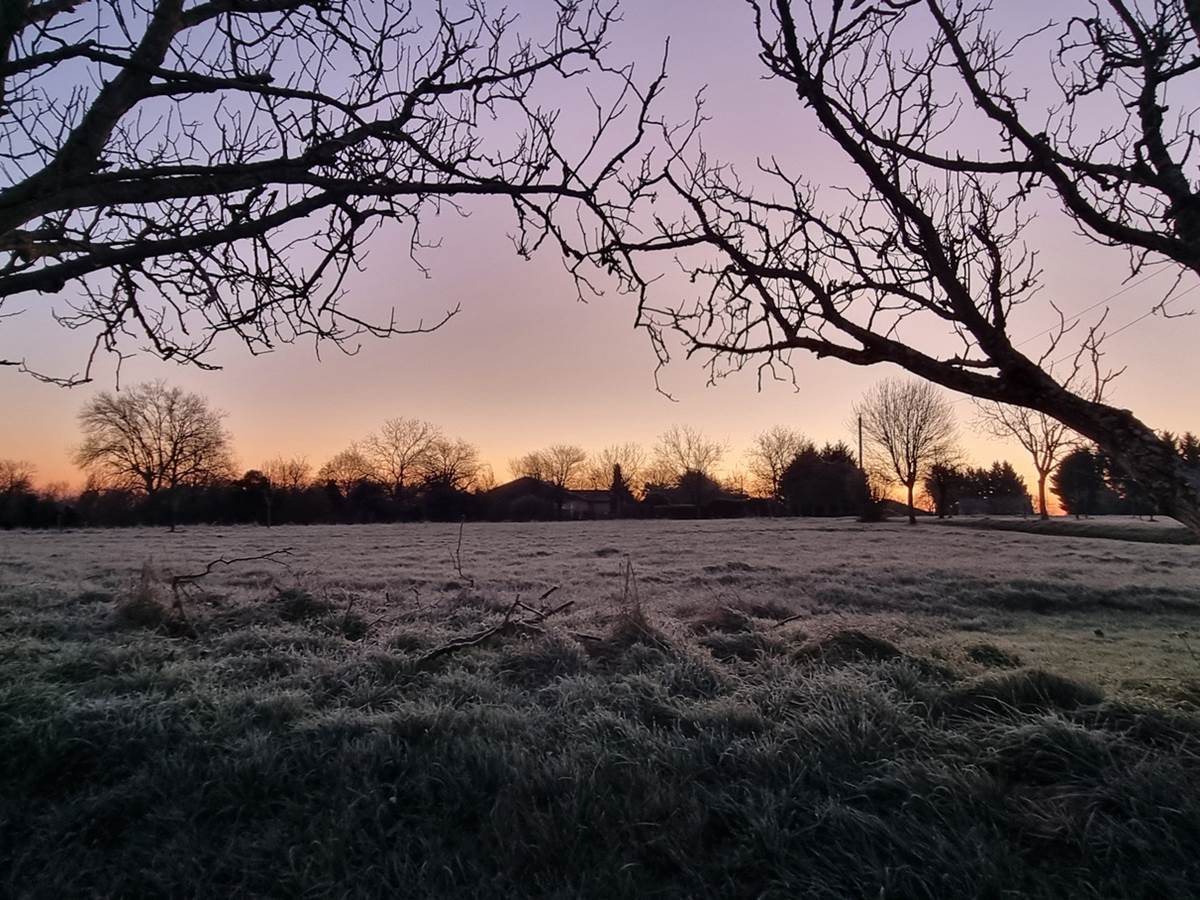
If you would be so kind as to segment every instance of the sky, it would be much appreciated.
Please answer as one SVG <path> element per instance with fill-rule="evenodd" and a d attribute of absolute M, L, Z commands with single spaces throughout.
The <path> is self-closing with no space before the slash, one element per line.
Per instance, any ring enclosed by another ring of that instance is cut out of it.
<path fill-rule="evenodd" d="M 633 440 L 649 447 L 669 424 L 687 424 L 730 446 L 725 470 L 737 468 L 754 435 L 776 424 L 797 428 L 819 442 L 851 439 L 851 406 L 877 379 L 901 373 L 892 367 L 859 368 L 828 360 L 794 357 L 795 383 L 757 383 L 751 371 L 709 385 L 702 365 L 679 354 L 658 379 L 670 398 L 656 389 L 654 353 L 645 334 L 634 329 L 634 303 L 614 291 L 580 304 L 558 258 L 548 251 L 524 262 L 511 251 L 509 210 L 482 204 L 466 220 L 448 216 L 425 224 L 443 243 L 423 256 L 427 279 L 406 259 L 394 230 L 375 239 L 364 273 L 351 282 L 350 302 L 356 311 L 381 313 L 394 305 L 402 321 L 428 320 L 461 303 L 461 313 L 435 334 L 364 341 L 356 356 L 299 343 L 253 359 L 237 344 L 220 345 L 213 359 L 222 370 L 201 372 L 141 355 L 123 364 L 122 383 L 158 378 L 202 394 L 225 413 L 240 464 L 249 469 L 276 455 L 305 456 L 315 467 L 392 416 L 424 418 L 476 444 L 501 481 L 508 476 L 507 460 L 550 443 L 573 443 L 591 449 Z M 820 184 L 833 184 L 845 171 L 844 162 L 781 85 L 762 82 L 747 6 L 732 0 L 629 0 L 611 50 L 613 58 L 638 60 L 647 76 L 670 36 L 669 85 L 663 108 L 683 115 L 696 89 L 708 85 L 706 147 L 714 155 L 747 166 L 757 155 L 782 157 Z M 1200 317 L 1166 320 L 1153 316 L 1115 335 L 1107 345 L 1109 364 L 1128 367 L 1109 397 L 1159 430 L 1200 430 L 1200 355 L 1195 353 Z M 35 462 L 39 482 L 83 480 L 69 460 L 79 438 L 75 416 L 92 392 L 114 388 L 113 371 L 102 368 L 95 383 L 67 390 L 0 368 L 0 456 Z M 1011 327 L 1018 338 L 1036 336 L 1053 323 L 1049 298 L 1070 314 L 1120 291 L 1127 273 L 1125 256 L 1074 237 L 1058 216 L 1046 215 L 1030 231 L 1045 271 L 1042 297 L 1016 315 Z M 23 297 L 26 316 L 0 321 L 0 356 L 36 355 L 46 369 L 77 367 L 87 347 L 86 335 L 66 332 L 48 320 L 48 309 L 70 298 Z M 972 405 L 955 396 L 966 454 L 977 465 L 1008 457 L 1034 488 L 1033 469 L 1018 445 L 983 436 L 971 427 Z M 1171 278 L 1166 272 L 1112 300 L 1108 324 L 1112 331 L 1141 316 L 1158 300 Z M 1022 27 L 1043 21 L 1046 3 L 1010 0 L 1004 4 L 1006 23 Z M 586 128 L 586 113 L 577 94 L 564 94 L 564 126 Z M 659 289 L 676 294 L 690 287 L 679 278 L 667 278 Z M 511 7 L 536 18 L 540 3 L 526 0 Z"/>

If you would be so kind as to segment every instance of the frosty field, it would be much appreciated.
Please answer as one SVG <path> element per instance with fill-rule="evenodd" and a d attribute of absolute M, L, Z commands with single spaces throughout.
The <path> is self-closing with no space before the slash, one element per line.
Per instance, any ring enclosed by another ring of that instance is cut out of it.
<path fill-rule="evenodd" d="M 110 600 L 132 590 L 144 563 L 168 575 L 201 571 L 207 562 L 291 548 L 283 563 L 251 562 L 217 570 L 202 581 L 204 599 L 191 613 L 201 627 L 208 616 L 268 605 L 278 588 L 297 588 L 373 623 L 361 645 L 387 644 L 390 629 L 420 627 L 448 636 L 479 603 L 500 609 L 519 594 L 529 600 L 557 584 L 556 601 L 575 600 L 575 607 L 556 621 L 566 628 L 587 628 L 616 614 L 628 561 L 645 610 L 670 629 L 719 606 L 772 608 L 765 620 L 804 613 L 785 633 L 820 635 L 839 628 L 858 627 L 934 656 L 961 656 L 961 646 L 988 636 L 1029 662 L 1112 689 L 1171 695 L 1200 675 L 1200 664 L 1179 634 L 1195 630 L 1194 647 L 1200 653 L 1200 547 L 947 528 L 932 523 L 863 525 L 847 520 L 755 520 L 686 522 L 471 523 L 462 528 L 461 573 L 454 567 L 460 528 L 440 524 L 190 529 L 173 534 L 161 529 L 0 534 L 0 597 L 37 595 L 41 600 L 25 613 L 51 619 L 67 614 L 97 623 Z M 1124 528 L 1155 529 L 1151 523 L 1121 523 Z"/>
<path fill-rule="evenodd" d="M 1190 896 L 1200 875 L 1200 546 L 949 527 L 789 520 L 464 525 L 434 525 L 0 533 L 0 796 L 0 894 L 11 896 L 872 896 Z M 289 549 L 287 556 L 219 567 L 182 590 L 183 614 L 172 606 L 171 577 L 201 572 L 209 562 Z M 476 645 L 437 650 L 484 634 Z"/>

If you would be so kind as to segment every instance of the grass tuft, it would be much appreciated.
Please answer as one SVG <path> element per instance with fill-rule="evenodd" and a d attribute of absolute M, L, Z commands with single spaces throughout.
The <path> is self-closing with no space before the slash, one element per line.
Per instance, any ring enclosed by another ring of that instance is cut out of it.
<path fill-rule="evenodd" d="M 1103 694 L 1097 689 L 1039 669 L 1027 668 L 1001 674 L 991 674 L 980 677 L 946 693 L 941 702 L 941 711 L 949 715 L 968 716 L 1009 715 L 1016 713 L 1070 711 L 1099 704 L 1103 699 Z"/>
<path fill-rule="evenodd" d="M 295 586 L 277 590 L 277 595 L 274 599 L 275 607 L 280 619 L 286 622 L 297 623 L 319 618 L 329 613 L 333 608 L 329 602 L 316 597 L 309 591 Z"/>
<path fill-rule="evenodd" d="M 141 568 L 138 578 L 127 593 L 117 601 L 114 607 L 112 620 L 115 627 L 129 629 L 170 630 L 176 617 L 162 597 L 161 578 L 149 563 L 145 563 Z"/>
<path fill-rule="evenodd" d="M 988 642 L 980 642 L 965 646 L 964 651 L 970 661 L 992 668 L 1018 668 L 1023 664 L 1017 655 Z"/>
<path fill-rule="evenodd" d="M 742 612 L 729 606 L 722 605 L 710 608 L 691 620 L 690 626 L 693 631 L 700 634 L 707 634 L 713 632 L 718 632 L 726 634 L 736 634 L 749 632 L 753 629 L 753 625 L 749 617 Z"/>
<path fill-rule="evenodd" d="M 839 631 L 810 645 L 801 648 L 796 654 L 797 661 L 818 661 L 831 666 L 839 666 L 856 662 L 869 661 L 878 662 L 899 659 L 904 655 L 897 646 L 884 639 L 851 629 Z"/>
<path fill-rule="evenodd" d="M 702 637 L 697 642 L 709 651 L 715 659 L 726 663 L 736 661 L 753 662 L 766 655 L 784 655 L 788 649 L 784 641 L 756 632 L 726 633 L 717 631 Z"/>

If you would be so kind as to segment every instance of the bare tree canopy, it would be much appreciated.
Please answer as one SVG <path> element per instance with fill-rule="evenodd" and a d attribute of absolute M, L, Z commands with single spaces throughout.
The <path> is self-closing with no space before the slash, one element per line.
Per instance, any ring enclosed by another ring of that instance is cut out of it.
<path fill-rule="evenodd" d="M 276 456 L 262 465 L 261 470 L 273 488 L 286 491 L 298 491 L 308 487 L 312 479 L 312 468 L 306 457 L 288 457 Z"/>
<path fill-rule="evenodd" d="M 914 487 L 933 465 L 953 456 L 956 431 L 953 413 L 949 403 L 934 385 L 925 381 L 890 379 L 878 383 L 855 408 L 869 442 L 877 469 L 886 472 L 897 483 L 906 487 L 910 523 L 915 523 Z"/>
<path fill-rule="evenodd" d="M 588 488 L 599 490 L 608 490 L 612 487 L 614 466 L 619 466 L 624 484 L 630 493 L 636 496 L 642 492 L 646 462 L 646 453 L 642 446 L 633 442 L 610 445 L 592 455 L 584 475 L 584 480 Z"/>
<path fill-rule="evenodd" d="M 422 250 L 422 222 L 458 201 L 477 196 L 500 197 L 517 211 L 517 250 L 527 254 L 553 231 L 557 204 L 586 200 L 627 152 L 629 141 L 605 141 L 630 98 L 627 71 L 609 68 L 600 60 L 614 11 L 602 2 L 550 2 L 528 27 L 505 9 L 489 12 L 480 0 L 467 0 L 454 9 L 435 2 L 416 8 L 406 0 L 50 0 L 6 0 L 0 12 L 0 320 L 18 297 L 26 308 L 61 298 L 53 311 L 61 325 L 94 334 L 93 351 L 78 374 L 42 376 L 65 384 L 88 380 L 96 354 L 142 344 L 161 357 L 204 366 L 214 339 L 230 332 L 256 354 L 303 336 L 355 350 L 355 336 L 404 333 L 394 317 L 368 321 L 345 305 L 345 278 L 361 263 L 367 242 L 388 220 L 404 223 L 390 238 Z M 534 85 L 591 72 L 591 91 L 579 93 L 582 105 L 596 104 L 595 133 L 571 136 L 572 155 L 560 147 L 556 111 L 539 106 Z M 10 358 L 0 362 L 37 375 L 37 361 Z M 407 330 L 423 331 L 439 323 L 413 322 Z M 612 79 L 612 91 L 597 88 L 597 79 Z"/>
<path fill-rule="evenodd" d="M 508 462 L 510 473 L 516 478 L 531 478 L 541 481 L 545 481 L 547 476 L 546 460 L 540 451 L 532 451 L 512 459 Z"/>
<path fill-rule="evenodd" d="M 702 432 L 689 426 L 673 425 L 660 435 L 655 450 L 654 468 L 662 475 L 667 475 L 676 482 L 688 473 L 698 473 L 710 479 L 715 479 L 715 471 L 727 450 L 723 443 L 709 438 Z"/>
<path fill-rule="evenodd" d="M 761 495 L 782 501 L 782 479 L 789 465 L 806 449 L 815 449 L 814 444 L 799 431 L 783 426 L 776 426 L 757 435 L 746 455 L 755 490 Z"/>
<path fill-rule="evenodd" d="M 1200 270 L 1200 189 L 1194 152 L 1200 133 L 1200 15 L 1193 0 L 1110 0 L 1053 4 L 1063 23 L 1031 34 L 1004 34 L 1003 5 L 934 0 L 749 0 L 765 71 L 795 93 L 797 114 L 808 114 L 852 168 L 844 191 L 820 191 L 800 173 L 803 163 L 764 157 L 752 179 L 707 155 L 698 138 L 705 122 L 700 110 L 690 127 L 659 129 L 660 153 L 627 177 L 620 237 L 593 245 L 592 259 L 623 277 L 664 362 L 676 337 L 693 353 L 708 354 L 714 377 L 747 365 L 785 365 L 796 350 L 860 365 L 891 363 L 954 391 L 1043 412 L 1102 445 L 1179 519 L 1200 533 L 1200 489 L 1165 442 L 1134 415 L 1069 389 L 1073 372 L 1094 364 L 1104 320 L 1087 331 L 1078 356 L 1066 344 L 1075 321 L 1066 315 L 1032 356 L 1013 337 L 1012 322 L 1036 296 L 1041 272 L 1024 239 L 1032 215 L 1070 230 L 1130 253 L 1134 276 L 1148 266 L 1172 268 L 1180 278 L 1156 308 L 1162 315 L 1185 311 L 1173 304 L 1180 282 L 1190 291 Z M 677 260 L 698 288 L 694 296 L 663 297 L 648 257 L 664 253 Z M 1017 58 L 1038 41 L 1048 57 L 1043 79 L 1027 81 L 1033 67 Z M 1039 83 L 1060 92 L 1049 104 L 1040 100 Z"/>
<path fill-rule="evenodd" d="M 324 484 L 333 484 L 342 495 L 348 495 L 355 485 L 372 477 L 372 469 L 369 461 L 363 453 L 357 443 L 352 443 L 349 447 L 337 453 L 321 466 L 316 475 L 317 482 Z"/>
<path fill-rule="evenodd" d="M 33 464 L 23 460 L 0 459 L 0 496 L 7 496 L 33 491 L 33 481 L 36 468 Z"/>
<path fill-rule="evenodd" d="M 385 421 L 378 431 L 368 436 L 363 445 L 364 452 L 371 464 L 375 479 L 390 489 L 395 497 L 421 478 L 432 443 L 443 436 L 437 426 L 425 421 L 400 417 Z"/>
<path fill-rule="evenodd" d="M 546 480 L 560 490 L 569 489 L 578 486 L 578 482 L 582 476 L 587 459 L 587 454 L 585 450 L 575 445 L 555 444 L 542 451 L 545 460 Z"/>
<path fill-rule="evenodd" d="M 466 440 L 440 437 L 430 443 L 422 475 L 423 482 L 428 485 L 439 485 L 455 490 L 464 491 L 474 487 L 479 479 L 489 474 L 486 468 L 479 459 L 478 449 Z"/>
<path fill-rule="evenodd" d="M 222 425 L 223 413 L 213 409 L 204 397 L 155 381 L 129 387 L 118 394 L 102 391 L 85 404 L 78 417 L 85 438 L 75 454 L 75 462 L 103 485 L 143 491 L 150 496 L 180 487 L 206 484 L 233 476 L 229 434 Z"/>
<path fill-rule="evenodd" d="M 534 478 L 549 484 L 552 488 L 558 514 L 561 518 L 568 490 L 579 488 L 586 479 L 588 455 L 584 449 L 575 445 L 555 444 L 541 450 L 531 452 L 509 462 L 513 476 Z"/>
<path fill-rule="evenodd" d="M 1047 479 L 1077 441 L 1076 435 L 1066 426 L 1044 413 L 1026 408 L 1009 406 L 992 402 L 977 402 L 979 427 L 996 437 L 1016 440 L 1029 453 L 1038 476 L 1039 513 L 1042 519 L 1049 519 L 1046 492 Z"/>

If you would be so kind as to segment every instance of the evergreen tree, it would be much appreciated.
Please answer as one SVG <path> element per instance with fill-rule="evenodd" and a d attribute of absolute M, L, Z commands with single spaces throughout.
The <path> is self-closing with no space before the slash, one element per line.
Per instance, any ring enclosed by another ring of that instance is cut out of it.
<path fill-rule="evenodd" d="M 1102 505 L 1109 490 L 1103 476 L 1103 462 L 1095 452 L 1087 448 L 1078 448 L 1066 456 L 1051 476 L 1051 487 L 1065 511 L 1077 518 L 1102 512 Z"/>

